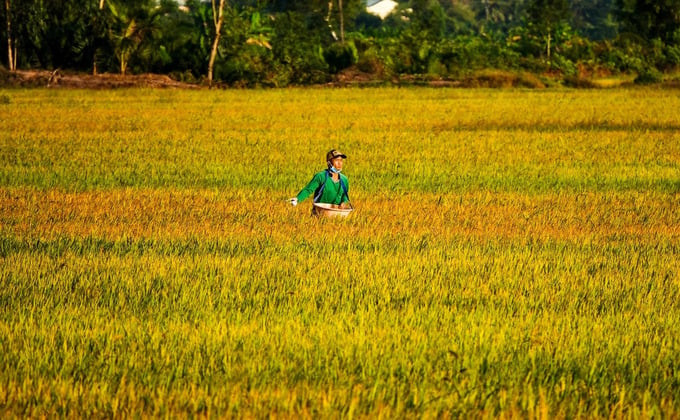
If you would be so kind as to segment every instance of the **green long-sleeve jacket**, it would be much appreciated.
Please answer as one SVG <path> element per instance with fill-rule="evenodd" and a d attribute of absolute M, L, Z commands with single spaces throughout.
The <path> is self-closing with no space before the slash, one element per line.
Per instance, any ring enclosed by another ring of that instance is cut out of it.
<path fill-rule="evenodd" d="M 321 196 L 318 201 L 319 203 L 341 204 L 349 200 L 348 196 L 344 193 L 340 182 L 335 183 L 330 175 L 326 176 L 328 170 L 324 170 L 315 174 L 312 179 L 297 195 L 298 202 L 302 202 L 310 196 L 314 196 L 319 187 L 325 182 L 325 186 Z M 349 185 L 348 178 L 341 173 L 340 175 L 340 179 L 344 184 L 348 191 L 349 189 Z"/>

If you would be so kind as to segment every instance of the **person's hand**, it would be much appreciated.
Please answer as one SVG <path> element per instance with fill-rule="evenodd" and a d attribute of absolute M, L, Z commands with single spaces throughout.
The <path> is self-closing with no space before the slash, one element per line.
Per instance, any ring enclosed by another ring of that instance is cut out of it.
<path fill-rule="evenodd" d="M 297 197 L 294 197 L 289 199 L 289 202 L 291 206 L 296 206 L 298 204 L 298 200 Z"/>

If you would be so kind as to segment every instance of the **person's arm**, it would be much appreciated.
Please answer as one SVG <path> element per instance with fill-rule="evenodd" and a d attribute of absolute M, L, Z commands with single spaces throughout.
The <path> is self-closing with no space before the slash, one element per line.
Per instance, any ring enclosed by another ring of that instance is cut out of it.
<path fill-rule="evenodd" d="M 320 175 L 322 174 L 316 174 L 308 184 L 298 193 L 296 197 L 298 202 L 302 202 L 315 192 L 320 185 L 323 181 L 323 179 Z"/>
<path fill-rule="evenodd" d="M 349 202 L 348 191 L 349 193 L 349 181 L 347 177 L 343 178 L 340 179 L 344 182 L 344 183 L 347 189 L 347 194 L 344 194 L 343 192 L 343 196 L 341 200 L 341 204 L 343 204 Z"/>

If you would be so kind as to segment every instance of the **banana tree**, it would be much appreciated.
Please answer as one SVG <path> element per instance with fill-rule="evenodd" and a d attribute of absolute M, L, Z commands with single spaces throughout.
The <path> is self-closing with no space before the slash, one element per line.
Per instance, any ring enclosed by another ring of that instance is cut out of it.
<path fill-rule="evenodd" d="M 270 42 L 270 36 L 273 30 L 271 27 L 262 22 L 261 14 L 258 12 L 253 12 L 250 16 L 250 26 L 247 35 L 246 44 L 259 46 L 271 50 L 272 48 Z"/>

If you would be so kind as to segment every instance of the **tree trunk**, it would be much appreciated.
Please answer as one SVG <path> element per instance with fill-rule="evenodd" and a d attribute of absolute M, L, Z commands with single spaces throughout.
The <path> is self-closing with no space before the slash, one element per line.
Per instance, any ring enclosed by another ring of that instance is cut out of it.
<path fill-rule="evenodd" d="M 345 41 L 344 32 L 344 20 L 343 5 L 342 0 L 338 0 L 339 13 L 340 17 L 340 33 L 341 43 L 345 44 L 344 43 Z"/>
<path fill-rule="evenodd" d="M 552 33 L 548 32 L 547 41 L 547 58 L 550 63 L 551 55 L 551 34 Z"/>
<path fill-rule="evenodd" d="M 209 86 L 212 87 L 213 77 L 213 71 L 214 63 L 217 52 L 219 42 L 221 34 L 221 28 L 223 21 L 223 12 L 224 4 L 226 0 L 219 0 L 219 8 L 216 13 L 215 6 L 215 0 L 212 0 L 213 10 L 213 15 L 216 32 L 215 38 L 212 47 L 209 61 L 208 72 L 208 78 Z"/>
<path fill-rule="evenodd" d="M 127 72 L 127 68 L 129 64 L 129 60 L 132 52 L 130 51 L 122 51 L 120 55 L 120 74 L 124 76 L 125 76 Z"/>
<path fill-rule="evenodd" d="M 7 32 L 8 54 L 8 65 L 10 71 L 16 71 L 16 46 L 13 46 L 11 28 L 11 13 L 10 0 L 5 0 L 6 18 Z"/>
<path fill-rule="evenodd" d="M 97 48 L 95 47 L 93 58 L 93 75 L 97 75 Z M 99 11 L 103 10 L 104 6 L 105 0 L 100 0 L 99 7 Z"/>
<path fill-rule="evenodd" d="M 328 12 L 325 19 L 331 34 L 334 40 L 337 41 L 337 36 L 334 30 L 333 29 L 330 18 L 331 18 L 332 8 L 333 4 L 333 0 L 329 0 L 328 5 Z"/>

